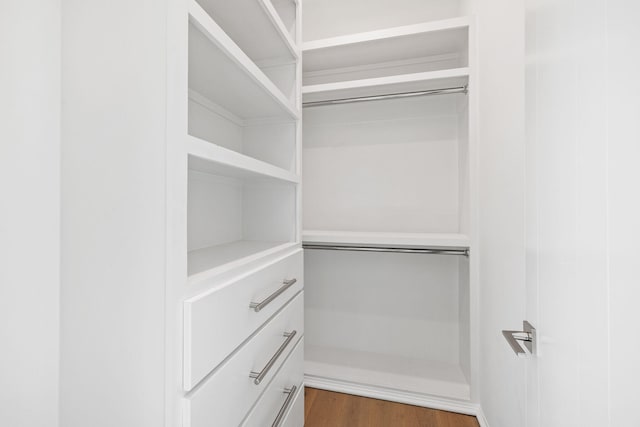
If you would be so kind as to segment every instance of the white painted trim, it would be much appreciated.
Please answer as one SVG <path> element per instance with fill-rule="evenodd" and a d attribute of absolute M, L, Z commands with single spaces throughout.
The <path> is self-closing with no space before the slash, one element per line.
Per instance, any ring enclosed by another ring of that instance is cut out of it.
<path fill-rule="evenodd" d="M 323 49 L 373 41 L 420 34 L 425 33 L 469 27 L 469 17 L 460 17 L 455 18 L 405 26 L 394 27 L 381 30 L 359 33 L 311 41 L 303 43 L 302 48 L 303 52 L 309 52 L 314 50 Z"/>
<path fill-rule="evenodd" d="M 479 410 L 479 405 L 470 401 L 466 401 L 446 398 L 435 396 L 392 389 L 330 379 L 309 375 L 305 375 L 305 386 L 326 390 L 356 395 L 412 405 L 476 416 Z"/>
<path fill-rule="evenodd" d="M 476 417 L 480 426 L 481 427 L 490 427 L 485 415 L 480 405 L 478 405 L 477 414 L 476 412 Z"/>

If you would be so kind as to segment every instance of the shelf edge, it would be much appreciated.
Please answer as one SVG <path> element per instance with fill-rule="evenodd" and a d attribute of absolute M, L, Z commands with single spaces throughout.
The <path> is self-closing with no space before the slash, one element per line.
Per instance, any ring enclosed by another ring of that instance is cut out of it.
<path fill-rule="evenodd" d="M 235 168 L 266 177 L 280 180 L 296 184 L 300 184 L 300 177 L 296 174 L 268 163 L 220 146 L 202 139 L 187 134 L 186 143 L 186 150 L 188 154 L 198 157 L 211 162 Z"/>
<path fill-rule="evenodd" d="M 433 81 L 451 78 L 461 78 L 468 77 L 470 72 L 469 67 L 461 67 L 461 68 L 405 74 L 354 80 L 303 86 L 302 91 L 303 95 L 318 94 L 343 90 L 380 87 L 397 84 L 408 83 L 413 83 Z"/>

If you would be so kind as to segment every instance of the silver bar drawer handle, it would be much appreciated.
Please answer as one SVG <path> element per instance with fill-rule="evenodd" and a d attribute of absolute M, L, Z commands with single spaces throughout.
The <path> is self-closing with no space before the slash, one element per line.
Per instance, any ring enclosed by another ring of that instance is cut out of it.
<path fill-rule="evenodd" d="M 288 395 L 283 405 L 279 411 L 271 427 L 279 427 L 283 420 L 283 419 L 287 412 L 289 407 L 291 404 L 296 394 L 297 386 L 293 385 L 290 389 L 284 389 L 284 393 L 288 394 Z"/>
<path fill-rule="evenodd" d="M 260 372 L 256 372 L 252 371 L 249 376 L 250 378 L 254 379 L 254 384 L 259 385 L 268 373 L 275 363 L 279 357 L 284 351 L 288 345 L 294 338 L 298 331 L 294 330 L 289 333 L 284 332 L 283 336 L 287 338 L 271 358 Z"/>
<path fill-rule="evenodd" d="M 255 312 L 259 312 L 271 302 L 284 292 L 290 287 L 294 285 L 298 280 L 295 278 L 283 281 L 283 286 L 267 297 L 267 298 L 260 302 L 250 302 L 250 308 L 254 310 Z"/>

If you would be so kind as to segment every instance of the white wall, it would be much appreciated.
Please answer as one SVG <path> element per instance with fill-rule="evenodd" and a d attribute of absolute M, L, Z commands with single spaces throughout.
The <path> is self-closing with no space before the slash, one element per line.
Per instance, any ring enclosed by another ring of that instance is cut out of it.
<path fill-rule="evenodd" d="M 629 338 L 625 331 L 635 327 L 640 297 L 640 270 L 638 266 L 638 248 L 637 241 L 640 236 L 640 200 L 638 188 L 640 181 L 640 170 L 637 163 L 640 158 L 640 82 L 637 71 L 640 67 L 640 54 L 637 44 L 640 39 L 640 27 L 637 20 L 640 15 L 640 3 L 626 0 L 607 0 L 606 15 L 600 15 L 600 24 L 606 17 L 607 47 L 607 75 L 606 80 L 608 113 L 606 117 L 608 136 L 608 218 L 607 225 L 609 232 L 609 289 L 610 393 L 609 397 L 611 404 L 609 418 L 611 427 L 640 425 L 637 388 L 640 381 L 640 365 L 637 358 L 640 353 L 640 340 Z"/>
<path fill-rule="evenodd" d="M 306 41 L 403 25 L 408 25 L 433 20 L 455 17 L 460 15 L 460 0 L 304 0 L 302 4 L 303 18 L 303 40 Z"/>
<path fill-rule="evenodd" d="M 516 358 L 501 334 L 501 329 L 517 329 L 521 327 L 525 308 L 524 197 L 525 182 L 524 131 L 524 2 L 520 0 L 472 0 L 465 2 L 471 13 L 477 16 L 477 93 L 479 105 L 478 130 L 479 174 L 478 191 L 479 216 L 480 338 L 480 402 L 491 427 L 518 427 L 524 425 L 524 364 Z"/>
<path fill-rule="evenodd" d="M 58 425 L 59 299 L 59 261 L 60 127 L 60 0 L 13 1 L 3 1 L 0 7 L 0 112 L 0 192 L 2 199 L 0 210 L 0 391 L 0 425 L 16 427 L 54 427 Z"/>
<path fill-rule="evenodd" d="M 166 18 L 167 3 L 153 0 L 64 0 L 62 12 L 62 83 L 63 93 L 62 128 L 62 267 L 61 314 L 61 425 L 68 427 L 158 427 L 164 424 L 165 352 L 165 226 Z"/>

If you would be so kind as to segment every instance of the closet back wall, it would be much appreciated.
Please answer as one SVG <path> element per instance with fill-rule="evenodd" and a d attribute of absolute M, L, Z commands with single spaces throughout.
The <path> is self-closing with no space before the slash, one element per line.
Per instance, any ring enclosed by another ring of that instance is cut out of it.
<path fill-rule="evenodd" d="M 311 230 L 335 230 L 438 233 L 457 233 L 459 229 L 459 164 L 457 101 L 456 96 L 435 96 L 378 102 L 357 103 L 328 107 L 314 107 L 304 109 L 303 148 L 303 179 L 305 186 L 303 197 L 304 228 Z"/>

